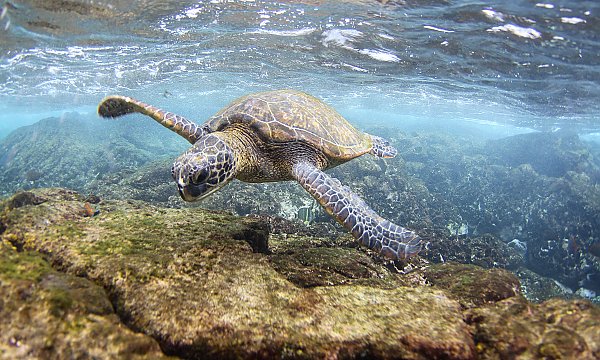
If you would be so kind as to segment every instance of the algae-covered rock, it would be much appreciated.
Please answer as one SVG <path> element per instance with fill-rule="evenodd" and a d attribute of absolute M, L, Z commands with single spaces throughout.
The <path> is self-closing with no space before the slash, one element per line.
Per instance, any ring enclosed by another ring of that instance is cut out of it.
<path fill-rule="evenodd" d="M 573 291 L 556 281 L 542 276 L 526 268 L 518 268 L 515 272 L 519 279 L 521 286 L 521 293 L 527 300 L 538 303 L 548 299 L 557 297 L 564 298 L 573 298 Z"/>
<path fill-rule="evenodd" d="M 242 239 L 261 228 L 250 218 L 238 218 L 227 214 L 190 209 L 166 209 L 135 202 L 99 202 L 99 216 L 85 217 L 77 214 L 84 201 L 69 192 L 54 191 L 54 199 L 47 193 L 35 195 L 46 200 L 38 205 L 27 205 L 4 212 L 1 221 L 6 227 L 2 237 L 21 248 L 46 253 L 55 266 L 71 274 L 83 275 L 106 288 L 116 310 L 126 324 L 157 339 L 165 352 L 190 358 L 281 357 L 307 358 L 326 357 L 428 358 L 435 356 L 457 359 L 473 357 L 473 344 L 458 303 L 448 298 L 443 291 L 427 287 L 413 288 L 406 287 L 384 288 L 362 285 L 324 286 L 306 289 L 295 285 L 273 267 L 267 255 L 255 252 Z"/>
<path fill-rule="evenodd" d="M 515 296 L 519 295 L 519 281 L 515 275 L 503 269 L 495 269 L 485 270 L 477 266 L 451 263 L 433 265 L 423 270 L 424 276 L 427 281 L 436 287 L 447 290 L 452 298 L 457 299 L 463 307 L 470 308 L 482 305 L 488 303 L 492 303 Z"/>
<path fill-rule="evenodd" d="M 357 245 L 354 239 L 349 235 L 343 235 L 336 239 L 321 238 L 289 234 L 278 234 L 271 236 L 272 253 L 269 260 L 274 269 L 295 285 L 307 288 L 319 286 L 327 286 L 348 284 L 365 285 L 383 288 L 393 288 L 425 282 L 422 277 L 404 276 L 392 272 L 380 262 L 375 261 L 373 257 L 368 255 L 364 249 L 357 250 Z"/>
<path fill-rule="evenodd" d="M 588 144 L 584 143 L 574 134 L 560 131 L 555 133 L 530 133 L 487 142 L 474 141 L 440 133 L 390 136 L 392 144 L 396 146 L 404 161 L 403 168 L 391 167 L 378 181 L 393 189 L 391 203 L 410 206 L 411 202 L 395 195 L 404 185 L 403 176 L 412 176 L 424 185 L 428 192 L 421 198 L 421 218 L 428 216 L 432 224 L 424 226 L 436 232 L 449 228 L 460 229 L 452 238 L 444 238 L 440 242 L 434 237 L 429 247 L 432 256 L 425 255 L 431 261 L 454 261 L 485 266 L 498 266 L 514 270 L 524 266 L 543 276 L 556 280 L 574 290 L 581 286 L 600 292 L 600 268 L 589 250 L 598 239 L 600 204 L 600 163 Z M 513 241 L 527 245 L 527 250 L 519 254 L 505 245 Z M 372 203 L 386 203 L 384 194 Z"/>
<path fill-rule="evenodd" d="M 223 212 L 155 207 L 140 201 L 94 201 L 93 206 L 77 193 L 62 189 L 43 189 L 18 194 L 0 204 L 0 237 L 21 251 L 10 253 L 22 258 L 23 267 L 17 269 L 7 260 L 0 261 L 0 272 L 21 277 L 45 294 L 57 287 L 63 290 L 58 296 L 31 296 L 31 307 L 47 306 L 46 314 L 58 314 L 54 329 L 72 328 L 71 316 L 104 316 L 136 339 L 126 343 L 133 347 L 121 348 L 121 335 L 111 335 L 118 345 L 95 346 L 96 342 L 104 344 L 101 330 L 90 346 L 98 357 L 158 357 L 155 346 L 145 345 L 149 336 L 155 339 L 166 354 L 187 358 L 317 358 L 490 359 L 511 357 L 511 351 L 529 358 L 590 358 L 598 355 L 597 335 L 600 312 L 591 303 L 578 301 L 547 302 L 540 305 L 529 303 L 519 295 L 518 280 L 504 269 L 487 270 L 473 265 L 443 264 L 423 267 L 424 260 L 415 260 L 416 271 L 406 273 L 390 271 L 390 265 L 369 255 L 367 250 L 357 248 L 348 235 L 317 238 L 303 233 L 306 229 L 264 217 L 239 217 Z M 5 323 L 11 334 L 20 329 L 37 330 L 11 320 Z M 30 342 L 32 351 L 45 352 L 43 343 Z M 39 258 L 41 252 L 58 273 Z M 282 229 L 297 229 L 294 234 L 285 234 Z M 9 337 L 1 346 L 12 347 Z M 13 310 L 8 316 L 23 316 Z M 104 326 L 100 320 L 94 326 Z"/>
<path fill-rule="evenodd" d="M 0 359 L 26 359 L 109 358 L 134 359 L 151 358 L 158 359 L 165 358 L 155 340 L 145 335 L 133 332 L 121 323 L 119 318 L 115 314 L 106 294 L 102 288 L 85 279 L 57 272 L 37 253 L 19 252 L 4 242 L 0 242 L 0 329 Z"/>
<path fill-rule="evenodd" d="M 494 304 L 469 310 L 466 314 L 466 321 L 473 326 L 473 334 L 476 341 L 476 347 L 479 357 L 485 359 L 507 359 L 512 358 L 535 359 L 598 359 L 600 355 L 600 309 L 588 301 L 582 300 L 571 301 L 562 299 L 549 300 L 541 304 L 531 304 L 521 297 L 513 297 Z"/>

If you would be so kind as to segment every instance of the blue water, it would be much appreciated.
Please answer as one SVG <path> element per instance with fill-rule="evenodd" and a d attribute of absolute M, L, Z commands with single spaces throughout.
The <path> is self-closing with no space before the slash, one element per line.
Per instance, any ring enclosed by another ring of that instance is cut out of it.
<path fill-rule="evenodd" d="M 492 137 L 523 131 L 569 128 L 593 138 L 600 129 L 600 40 L 600 3 L 593 1 L 499 1 L 491 2 L 431 0 L 415 1 L 149 1 L 12 1 L 3 1 L 0 23 L 0 138 L 18 126 L 74 110 L 94 117 L 96 103 L 105 95 L 117 92 L 132 95 L 201 121 L 239 95 L 258 90 L 292 87 L 305 90 L 327 101 L 355 123 L 438 126 L 455 129 L 470 125 Z"/>

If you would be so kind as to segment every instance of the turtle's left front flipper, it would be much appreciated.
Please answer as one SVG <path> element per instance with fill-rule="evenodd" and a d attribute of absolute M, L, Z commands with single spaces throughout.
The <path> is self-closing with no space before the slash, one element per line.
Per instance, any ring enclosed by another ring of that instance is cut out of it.
<path fill-rule="evenodd" d="M 166 127 L 180 135 L 193 144 L 201 137 L 205 134 L 205 130 L 200 126 L 189 120 L 181 116 L 165 111 L 132 98 L 118 95 L 113 95 L 105 98 L 101 101 L 98 107 L 98 114 L 103 117 L 108 118 L 120 117 L 127 114 L 136 113 L 147 115 Z"/>
<path fill-rule="evenodd" d="M 320 204 L 330 214 L 341 224 L 362 244 L 381 253 L 383 256 L 394 259 L 405 259 L 418 253 L 421 249 L 419 236 L 414 233 L 383 218 L 376 213 L 359 197 L 348 188 L 344 186 L 336 179 L 329 176 L 310 163 L 304 162 L 294 165 L 293 172 L 296 179 Z"/>

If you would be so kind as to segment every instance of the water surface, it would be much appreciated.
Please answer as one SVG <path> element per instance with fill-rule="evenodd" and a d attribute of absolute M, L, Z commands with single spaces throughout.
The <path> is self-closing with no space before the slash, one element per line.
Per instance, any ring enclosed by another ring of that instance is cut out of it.
<path fill-rule="evenodd" d="M 70 110 L 93 114 L 97 101 L 109 93 L 123 93 L 140 97 L 196 119 L 203 119 L 239 95 L 253 91 L 289 87 L 305 90 L 328 101 L 354 122 L 384 122 L 402 126 L 404 122 L 444 124 L 454 128 L 455 121 L 493 125 L 493 131 L 506 131 L 506 125 L 546 130 L 567 127 L 587 134 L 598 131 L 600 79 L 599 3 L 592 1 L 537 2 L 533 1 L 498 1 L 492 2 L 432 0 L 409 1 L 142 1 L 3 1 L 0 23 L 0 132 L 4 135 L 17 126 Z"/>

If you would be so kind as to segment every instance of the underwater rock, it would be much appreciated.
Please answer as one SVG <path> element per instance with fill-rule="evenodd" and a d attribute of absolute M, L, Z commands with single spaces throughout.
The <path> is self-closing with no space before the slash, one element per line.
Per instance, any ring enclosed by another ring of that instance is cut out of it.
<path fill-rule="evenodd" d="M 53 270 L 40 254 L 31 252 L 19 252 L 4 242 L 0 242 L 0 329 L 0 358 L 9 359 L 42 358 L 46 359 L 95 358 L 159 359 L 166 358 L 156 341 L 149 336 L 134 332 L 123 325 L 113 310 L 112 306 L 104 290 L 88 280 Z"/>
<path fill-rule="evenodd" d="M 576 295 L 582 298 L 589 299 L 594 299 L 596 296 L 596 292 L 592 290 L 588 289 L 582 287 L 582 288 L 577 289 L 575 292 Z"/>
<path fill-rule="evenodd" d="M 100 215 L 91 218 L 78 215 L 84 199 L 67 191 L 43 190 L 37 196 L 47 200 L 39 205 L 30 205 L 4 212 L 0 220 L 7 227 L 1 237 L 22 249 L 44 252 L 54 266 L 68 273 L 84 276 L 107 289 L 115 310 L 128 326 L 156 338 L 166 353 L 191 358 L 206 357 L 227 358 L 286 357 L 303 358 L 324 357 L 427 358 L 434 355 L 455 359 L 473 358 L 472 341 L 457 302 L 448 298 L 443 291 L 427 287 L 412 287 L 395 286 L 393 278 L 378 280 L 384 269 L 370 268 L 368 257 L 361 257 L 364 264 L 340 263 L 333 271 L 345 271 L 351 276 L 367 278 L 364 282 L 354 281 L 346 285 L 303 288 L 295 285 L 273 267 L 268 255 L 254 252 L 245 241 L 236 240 L 254 231 L 257 219 L 235 217 L 226 213 L 189 209 L 159 208 L 135 201 L 100 201 Z M 336 248 L 314 253 L 313 261 L 339 262 L 356 249 Z"/>
<path fill-rule="evenodd" d="M 523 254 L 507 245 L 496 236 L 489 234 L 478 236 L 467 236 L 463 237 L 449 236 L 444 232 L 436 231 L 423 231 L 420 236 L 428 242 L 426 248 L 420 255 L 435 263 L 443 262 L 456 262 L 464 264 L 473 264 L 485 268 L 504 268 L 512 270 L 522 266 L 524 262 Z"/>
<path fill-rule="evenodd" d="M 0 195 L 7 195 L 19 190 L 42 187 L 61 186 L 83 191 L 96 177 L 114 174 L 121 177 L 129 169 L 137 167 L 165 156 L 175 156 L 185 148 L 185 141 L 146 124 L 135 121 L 122 122 L 110 121 L 98 121 L 96 115 L 90 118 L 76 113 L 69 113 L 59 118 L 47 118 L 29 126 L 19 128 L 0 141 Z"/>
<path fill-rule="evenodd" d="M 43 200 L 39 198 L 32 192 L 23 191 L 23 192 L 18 193 L 11 197 L 9 201 L 4 204 L 8 209 L 13 209 L 21 207 L 27 205 L 37 205 L 43 202 Z"/>
<path fill-rule="evenodd" d="M 85 192 L 94 194 L 104 199 L 123 199 L 140 200 L 156 204 L 167 206 L 172 206 L 179 200 L 179 196 L 176 191 L 170 171 L 172 164 L 172 159 L 166 159 L 151 161 L 149 163 L 126 172 L 118 173 L 113 172 L 102 174 L 92 181 L 85 185 Z"/>
<path fill-rule="evenodd" d="M 598 167 L 594 162 L 593 157 L 586 145 L 582 142 L 576 133 L 562 130 L 554 132 L 534 132 L 516 135 L 497 140 L 488 141 L 488 148 L 490 155 L 497 157 L 502 164 L 512 167 L 516 167 L 525 164 L 530 164 L 537 173 L 552 177 L 562 177 L 569 171 L 594 173 L 595 177 L 600 174 Z"/>
<path fill-rule="evenodd" d="M 265 215 L 249 214 L 248 217 L 260 219 L 263 222 L 269 224 L 270 233 L 274 235 L 284 234 L 284 237 L 291 234 L 296 235 L 302 235 L 305 239 L 320 238 L 318 242 L 337 239 L 343 234 L 347 234 L 347 232 L 340 226 L 335 223 L 333 224 L 329 222 L 314 222 L 310 224 L 306 224 L 299 219 L 290 220 L 277 216 Z M 353 247 L 357 246 L 356 242 L 352 240 Z"/>
<path fill-rule="evenodd" d="M 426 280 L 437 288 L 444 289 L 451 294 L 451 297 L 457 299 L 464 308 L 471 308 L 485 304 L 492 303 L 515 296 L 520 295 L 519 286 L 519 281 L 517 277 L 509 271 L 502 269 L 495 269 L 485 270 L 477 266 L 451 263 L 433 265 L 424 269 L 423 273 Z"/>
<path fill-rule="evenodd" d="M 561 171 L 561 177 L 550 177 L 539 172 L 527 161 L 509 163 L 501 158 L 504 150 L 517 153 L 508 145 L 512 140 L 526 143 L 537 139 L 528 140 L 527 134 L 511 138 L 504 146 L 503 139 L 494 144 L 484 143 L 435 134 L 405 135 L 400 133 L 390 138 L 405 161 L 402 176 L 413 176 L 423 183 L 429 195 L 422 198 L 422 206 L 428 209 L 420 213 L 431 220 L 424 235 L 432 238 L 426 257 L 432 261 L 448 260 L 469 263 L 469 255 L 477 258 L 482 251 L 472 251 L 472 242 L 478 243 L 477 237 L 501 239 L 486 249 L 484 241 L 477 246 L 511 260 L 475 261 L 471 262 L 483 266 L 496 262 L 498 266 L 513 269 L 522 265 L 544 276 L 552 278 L 574 289 L 582 285 L 600 293 L 600 263 L 593 254 L 593 244 L 600 243 L 596 229 L 600 228 L 600 186 L 597 175 L 598 161 L 590 152 L 588 145 L 569 135 L 558 134 L 546 135 L 552 143 L 545 147 L 550 153 L 546 157 L 575 161 Z M 451 241 L 437 240 L 440 234 L 451 223 L 468 225 L 469 235 L 453 237 Z M 528 245 L 525 253 L 514 248 L 507 252 L 501 242 L 510 243 L 514 238 Z M 387 175 L 379 180 L 393 184 L 397 181 Z M 394 167 L 389 167 L 387 172 L 400 171 Z M 386 203 L 382 198 L 374 201 Z M 544 166 L 553 166 L 549 161 Z M 529 134 L 534 137 L 543 135 Z"/>
<path fill-rule="evenodd" d="M 570 302 L 530 304 L 519 295 L 517 278 L 502 269 L 486 270 L 473 265 L 447 264 L 423 266 L 425 260 L 415 260 L 416 271 L 390 271 L 389 264 L 370 256 L 368 250 L 358 249 L 349 234 L 320 238 L 301 235 L 303 225 L 262 216 L 238 217 L 224 212 L 158 207 L 139 201 L 102 200 L 96 204 L 101 213 L 87 218 L 80 211 L 88 199 L 72 191 L 61 189 L 31 190 L 38 201 L 18 207 L 7 206 L 15 199 L 9 198 L 0 204 L 1 239 L 22 251 L 11 253 L 25 258 L 26 266 L 35 266 L 39 258 L 33 252 L 43 253 L 57 272 L 44 265 L 55 276 L 63 276 L 78 284 L 77 289 L 95 287 L 88 280 L 104 288 L 113 306 L 101 299 L 77 306 L 102 313 L 114 310 L 124 325 L 156 339 L 165 353 L 186 358 L 354 358 L 475 359 L 478 353 L 486 359 L 508 352 L 506 343 L 519 347 L 514 351 L 540 358 L 548 354 L 586 355 L 599 353 L 593 337 L 600 322 L 600 313 L 588 302 Z M 557 339 L 552 333 L 567 333 L 567 347 L 555 350 Z M 138 353 L 156 348 L 132 345 Z M 552 323 L 541 324 L 545 315 L 553 317 Z M 35 306 L 43 306 L 44 300 L 32 298 Z M 286 234 L 283 229 L 299 229 L 296 234 Z M 503 317 L 508 319 L 509 328 L 501 327 Z M 529 329 L 523 341 L 519 329 Z M 268 229 L 279 230 L 267 238 Z M 10 331 L 20 327 L 10 322 Z M 42 351 L 43 345 L 36 345 L 35 351 Z M 535 316 L 526 315 L 529 307 Z"/>
<path fill-rule="evenodd" d="M 567 288 L 555 280 L 542 276 L 524 267 L 515 270 L 515 274 L 519 279 L 521 286 L 520 288 L 523 295 L 529 301 L 538 303 L 548 299 L 557 297 L 564 298 L 572 298 L 573 291 Z"/>
<path fill-rule="evenodd" d="M 600 324 L 598 320 L 600 316 L 600 308 L 585 300 L 576 300 L 572 301 L 561 299 L 549 300 L 541 304 L 531 304 L 521 297 L 512 297 L 493 304 L 467 310 L 466 315 L 466 322 L 472 326 L 473 335 L 476 340 L 476 347 L 479 357 L 485 359 L 525 358 L 532 359 L 597 359 L 600 355 Z"/>
<path fill-rule="evenodd" d="M 413 286 L 425 283 L 423 277 L 416 274 L 409 276 L 402 276 L 389 270 L 382 261 L 378 261 L 367 253 L 368 250 L 357 251 L 356 241 L 348 233 L 335 238 L 322 238 L 290 234 L 273 234 L 270 239 L 271 253 L 269 261 L 274 269 L 288 280 L 299 287 L 308 288 L 320 286 L 349 285 L 362 285 L 388 289 L 404 286 Z"/>

